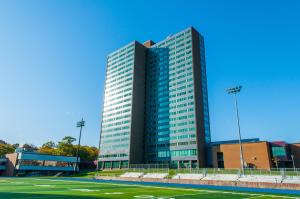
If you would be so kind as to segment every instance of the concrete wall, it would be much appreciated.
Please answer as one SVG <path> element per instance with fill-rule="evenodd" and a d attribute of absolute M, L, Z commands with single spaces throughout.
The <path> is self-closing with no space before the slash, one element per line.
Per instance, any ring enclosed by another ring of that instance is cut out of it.
<path fill-rule="evenodd" d="M 193 62 L 193 67 L 194 89 L 194 98 L 196 122 L 197 145 L 198 161 L 198 167 L 204 167 L 206 166 L 205 147 L 205 137 L 204 118 L 203 101 L 202 82 L 202 78 L 205 78 L 201 76 L 200 54 L 200 42 L 199 33 L 194 29 L 192 29 L 192 42 L 193 48 L 192 46 Z"/>
<path fill-rule="evenodd" d="M 3 173 L 4 176 L 13 176 L 15 172 L 15 165 L 16 167 L 18 157 L 18 153 L 14 153 L 10 154 L 7 154 L 6 157 L 8 160 L 6 165 L 6 169 Z"/>
<path fill-rule="evenodd" d="M 268 142 L 256 142 L 254 143 L 243 143 L 243 148 L 244 160 L 245 160 L 247 164 L 251 164 L 255 166 L 256 168 L 261 169 L 270 169 L 272 164 L 271 163 L 271 156 Z M 224 168 L 240 168 L 240 153 L 239 144 L 223 144 L 219 145 L 213 146 L 212 150 L 213 158 L 213 163 L 214 167 L 217 167 L 217 152 L 223 152 L 224 164 Z"/>
<path fill-rule="evenodd" d="M 129 164 L 142 164 L 144 159 L 144 126 L 145 92 L 145 71 L 146 47 L 140 43 L 136 42 L 135 46 L 134 71 L 133 80 L 132 101 L 131 124 L 130 145 Z"/>

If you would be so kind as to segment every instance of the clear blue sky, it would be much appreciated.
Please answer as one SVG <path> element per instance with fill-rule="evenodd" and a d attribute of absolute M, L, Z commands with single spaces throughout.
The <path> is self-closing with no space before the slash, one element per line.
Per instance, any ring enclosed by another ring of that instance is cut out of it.
<path fill-rule="evenodd" d="M 236 85 L 243 85 L 243 92 L 239 95 L 242 133 L 243 138 L 258 137 L 264 140 L 286 140 L 290 142 L 300 142 L 300 0 L 257 0 L 245 1 L 237 0 L 217 1 L 213 0 L 155 1 L 119 1 L 59 0 L 29 1 L 0 0 L 0 138 L 12 143 L 31 143 L 39 145 L 49 140 L 59 141 L 65 134 L 77 137 L 78 131 L 74 124 L 83 117 L 86 121 L 86 127 L 83 132 L 82 143 L 97 146 L 99 137 L 106 58 L 107 54 L 134 40 L 142 42 L 149 39 L 159 41 L 170 35 L 193 25 L 205 37 L 212 140 L 236 139 L 236 131 L 233 98 L 225 93 L 225 88 Z"/>

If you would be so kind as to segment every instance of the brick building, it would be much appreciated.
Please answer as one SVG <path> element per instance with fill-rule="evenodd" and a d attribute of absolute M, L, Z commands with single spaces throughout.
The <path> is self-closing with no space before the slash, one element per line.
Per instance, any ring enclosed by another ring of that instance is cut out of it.
<path fill-rule="evenodd" d="M 265 169 L 278 168 L 294 168 L 293 161 L 296 168 L 300 168 L 300 143 L 290 144 L 281 141 L 279 142 L 274 142 L 260 141 L 257 139 L 252 139 L 248 140 L 243 140 L 242 144 L 243 146 L 244 164 L 249 168 Z M 237 141 L 228 141 L 226 142 L 222 142 L 212 143 L 211 147 L 212 159 L 212 163 L 214 168 L 240 168 L 240 152 L 239 145 Z"/>

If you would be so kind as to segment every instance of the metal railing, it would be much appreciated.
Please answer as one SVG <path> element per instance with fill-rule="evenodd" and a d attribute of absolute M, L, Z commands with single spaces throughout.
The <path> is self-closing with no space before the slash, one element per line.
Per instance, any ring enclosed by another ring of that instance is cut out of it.
<path fill-rule="evenodd" d="M 126 172 L 131 172 L 154 173 L 168 173 L 170 178 L 171 177 L 179 173 L 203 174 L 204 176 L 208 175 L 212 175 L 229 174 L 241 176 L 242 174 L 241 169 L 235 169 L 213 168 L 186 168 L 170 169 L 168 164 L 131 164 L 128 168 L 120 170 L 111 170 L 99 171 L 96 175 L 110 175 L 118 176 Z M 287 177 L 291 176 L 295 176 L 300 178 L 300 168 L 283 168 L 261 169 L 245 168 L 244 172 L 246 176 L 247 175 L 259 175 L 278 176 Z"/>
<path fill-rule="evenodd" d="M 246 168 L 244 171 L 246 176 L 247 175 L 262 175 L 277 176 L 275 175 L 284 176 L 299 176 L 300 178 L 300 168 L 294 169 L 285 168 L 273 169 L 254 169 Z M 174 172 L 175 174 L 180 173 L 190 173 L 205 174 L 203 175 L 210 174 L 214 175 L 221 174 L 232 174 L 241 175 L 241 173 L 242 173 L 240 169 L 230 169 L 212 168 L 181 168 L 179 169 L 175 169 Z"/>
<path fill-rule="evenodd" d="M 128 170 L 134 172 L 153 173 L 169 173 L 169 165 L 167 164 L 130 164 Z"/>

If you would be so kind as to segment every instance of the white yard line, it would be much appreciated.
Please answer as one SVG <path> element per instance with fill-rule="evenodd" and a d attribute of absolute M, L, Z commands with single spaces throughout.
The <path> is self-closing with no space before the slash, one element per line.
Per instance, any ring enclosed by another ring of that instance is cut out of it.
<path fill-rule="evenodd" d="M 69 190 L 74 191 L 88 192 L 94 192 L 99 191 L 101 190 L 87 189 L 74 188 Z"/>
<path fill-rule="evenodd" d="M 103 194 L 110 195 L 120 195 L 125 193 L 122 192 L 106 192 Z"/>
<path fill-rule="evenodd" d="M 15 185 L 22 184 L 28 184 L 24 182 L 9 182 L 12 184 L 17 184 Z"/>
<path fill-rule="evenodd" d="M 32 186 L 41 187 L 54 188 L 55 186 L 55 185 L 41 184 L 36 184 Z"/>

